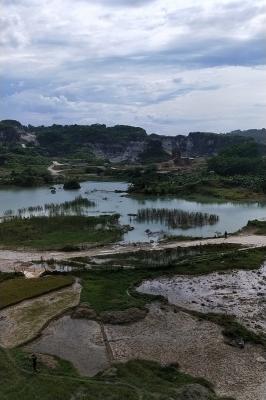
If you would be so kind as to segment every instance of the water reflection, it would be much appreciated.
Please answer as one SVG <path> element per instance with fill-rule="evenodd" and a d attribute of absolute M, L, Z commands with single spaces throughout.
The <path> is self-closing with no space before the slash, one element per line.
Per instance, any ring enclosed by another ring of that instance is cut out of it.
<path fill-rule="evenodd" d="M 152 240 L 147 233 L 147 228 L 151 233 L 159 232 L 151 238 L 155 240 L 162 235 L 162 231 L 168 234 L 204 237 L 211 237 L 215 236 L 216 232 L 234 232 L 246 225 L 249 220 L 266 218 L 266 202 L 261 203 L 251 202 L 250 203 L 230 202 L 221 203 L 189 201 L 171 196 L 158 197 L 128 196 L 122 192 L 127 190 L 128 184 L 124 182 L 107 182 L 90 181 L 82 183 L 82 188 L 78 191 L 64 191 L 60 185 L 56 185 L 56 194 L 52 194 L 48 187 L 25 189 L 2 189 L 0 192 L 0 216 L 8 209 L 17 210 L 21 208 L 32 206 L 43 206 L 47 203 L 60 203 L 74 200 L 77 195 L 81 195 L 95 202 L 96 206 L 85 211 L 89 215 L 97 215 L 103 213 L 118 213 L 121 215 L 120 222 L 125 225 L 130 224 L 134 229 L 125 234 L 123 240 L 125 242 L 146 242 Z M 161 208 L 178 209 L 190 212 L 197 212 L 215 214 L 219 216 L 219 220 L 217 224 L 210 226 L 195 227 L 184 230 L 180 228 L 172 229 L 159 222 L 138 222 L 127 214 L 136 214 L 138 210 L 146 207 L 155 208 Z"/>

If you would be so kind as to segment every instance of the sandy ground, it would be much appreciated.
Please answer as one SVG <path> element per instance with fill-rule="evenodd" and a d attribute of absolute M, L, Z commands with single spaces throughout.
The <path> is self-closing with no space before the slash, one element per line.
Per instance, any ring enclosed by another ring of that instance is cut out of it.
<path fill-rule="evenodd" d="M 62 171 L 56 168 L 65 164 L 62 164 L 56 161 L 51 162 L 53 163 L 46 169 L 54 176 L 55 176 L 61 173 Z"/>
<path fill-rule="evenodd" d="M 64 312 L 68 309 L 75 306 L 79 303 L 81 286 L 77 282 L 70 287 L 50 293 L 34 299 L 24 301 L 16 305 L 12 306 L 0 311 L 0 346 L 11 348 L 26 342 L 34 338 L 38 334 L 48 321 Z"/>
<path fill-rule="evenodd" d="M 80 373 L 81 375 L 88 376 L 93 376 L 100 371 L 108 367 L 109 365 L 108 355 L 105 346 L 100 325 L 95 321 L 83 319 L 71 319 L 71 317 L 66 315 L 55 321 L 51 322 L 47 328 L 42 333 L 40 338 L 26 346 L 26 350 L 41 353 L 47 353 L 69 360 Z"/>
<path fill-rule="evenodd" d="M 128 325 L 109 325 L 105 327 L 106 334 L 112 349 L 115 360 L 125 361 L 136 358 L 152 359 L 161 363 L 178 362 L 182 370 L 195 376 L 204 377 L 214 384 L 218 394 L 233 397 L 237 400 L 265 400 L 266 388 L 266 363 L 258 361 L 259 357 L 266 358 L 266 352 L 260 346 L 246 345 L 244 349 L 235 348 L 225 344 L 221 332 L 221 328 L 214 324 L 206 321 L 201 321 L 183 312 L 174 312 L 170 306 L 164 306 L 163 310 L 157 305 L 153 304 L 147 317 L 139 322 Z"/>
<path fill-rule="evenodd" d="M 266 264 L 258 270 L 250 271 L 241 270 L 223 273 L 214 273 L 202 276 L 177 276 L 169 278 L 161 278 L 145 281 L 139 286 L 138 291 L 145 293 L 164 296 L 171 303 L 187 309 L 198 311 L 205 313 L 221 313 L 235 316 L 242 324 L 258 333 L 266 333 Z"/>
<path fill-rule="evenodd" d="M 115 244 L 101 247 L 97 247 L 90 249 L 77 252 L 44 251 L 21 251 L 0 249 L 0 271 L 5 272 L 11 272 L 20 269 L 21 264 L 24 262 L 28 262 L 32 260 L 40 260 L 42 256 L 43 260 L 54 258 L 56 260 L 66 260 L 70 258 L 87 256 L 90 257 L 100 255 L 123 253 L 131 251 L 136 251 L 140 249 L 151 250 L 160 250 L 168 248 L 186 247 L 209 244 L 233 243 L 243 245 L 243 246 L 260 247 L 266 246 L 266 236 L 254 235 L 240 235 L 236 236 L 232 236 L 227 239 L 219 238 L 207 239 L 192 241 L 187 241 L 155 244 L 139 244 L 139 246 Z"/>

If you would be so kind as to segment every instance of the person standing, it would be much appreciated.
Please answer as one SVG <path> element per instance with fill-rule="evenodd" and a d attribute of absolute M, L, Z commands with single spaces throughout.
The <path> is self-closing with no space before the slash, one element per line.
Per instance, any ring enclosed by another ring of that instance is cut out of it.
<path fill-rule="evenodd" d="M 37 372 L 37 358 L 35 354 L 32 354 L 31 358 L 32 360 L 32 367 L 34 372 Z"/>

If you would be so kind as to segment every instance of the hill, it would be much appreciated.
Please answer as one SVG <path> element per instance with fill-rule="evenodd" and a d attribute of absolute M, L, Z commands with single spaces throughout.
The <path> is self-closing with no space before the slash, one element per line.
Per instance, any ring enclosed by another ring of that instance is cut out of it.
<path fill-rule="evenodd" d="M 165 161 L 177 156 L 182 157 L 206 157 L 214 155 L 229 146 L 248 140 L 253 140 L 266 144 L 266 129 L 243 131 L 236 131 L 225 134 L 221 134 L 206 132 L 192 132 L 188 135 L 166 136 L 154 134 L 148 135 L 143 128 L 124 125 L 116 125 L 110 128 L 103 124 L 83 125 L 65 125 L 39 126 L 35 127 L 30 125 L 24 127 L 20 122 L 13 120 L 2 120 L 0 124 L 0 153 L 2 157 L 9 152 L 21 152 L 17 149 L 29 149 L 41 156 L 50 157 L 78 157 L 84 159 L 100 159 L 114 163 L 127 162 L 132 163 L 137 162 L 148 163 Z"/>
<path fill-rule="evenodd" d="M 261 143 L 266 145 L 266 129 L 264 128 L 260 129 L 256 129 L 242 130 L 236 130 L 229 133 L 228 134 L 228 135 L 235 136 L 240 136 L 246 138 L 250 138 L 254 139 L 257 143 Z"/>

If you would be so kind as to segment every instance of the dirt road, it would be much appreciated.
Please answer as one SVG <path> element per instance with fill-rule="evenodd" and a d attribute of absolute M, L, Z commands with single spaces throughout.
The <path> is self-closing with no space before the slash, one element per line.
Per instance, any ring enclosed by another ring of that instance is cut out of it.
<path fill-rule="evenodd" d="M 79 251 L 72 252 L 52 251 L 8 250 L 0 249 L 0 272 L 11 272 L 15 270 L 23 263 L 29 262 L 33 260 L 40 260 L 41 258 L 44 260 L 52 259 L 59 260 L 65 260 L 76 257 L 91 257 L 101 255 L 124 253 L 131 251 L 146 250 L 160 250 L 181 247 L 188 247 L 209 244 L 215 244 L 230 243 L 239 244 L 248 247 L 261 247 L 266 246 L 266 236 L 252 235 L 240 235 L 236 236 L 231 236 L 226 239 L 222 238 L 217 238 L 178 242 L 152 244 L 146 243 L 142 243 L 135 246 L 131 244 L 124 245 L 122 244 L 116 244 Z"/>
<path fill-rule="evenodd" d="M 227 243 L 238 244 L 249 247 L 261 247 L 266 246 L 266 236 L 258 235 L 234 235 L 236 236 L 231 236 L 226 239 L 222 238 L 217 238 L 188 241 L 155 244 L 143 243 L 135 246 L 131 244 L 115 244 L 84 250 L 77 252 L 48 251 L 12 250 L 6 250 L 4 249 L 0 250 L 0 272 L 12 272 L 22 263 L 43 258 L 43 260 L 51 259 L 60 260 L 65 260 L 76 257 L 82 257 L 86 256 L 90 257 L 100 255 L 124 253 L 132 251 L 145 250 L 160 250 L 169 248 L 186 247 L 210 244 L 218 244 Z"/>

